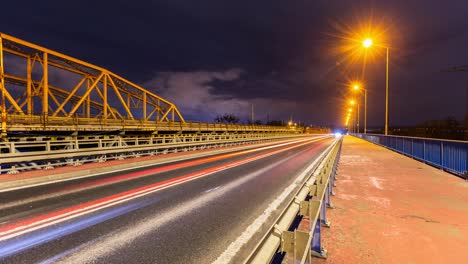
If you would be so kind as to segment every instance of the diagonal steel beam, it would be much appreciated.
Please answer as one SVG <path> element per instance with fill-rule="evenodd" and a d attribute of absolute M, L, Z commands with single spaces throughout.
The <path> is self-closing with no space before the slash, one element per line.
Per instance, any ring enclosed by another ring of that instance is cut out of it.
<path fill-rule="evenodd" d="M 73 108 L 69 113 L 68 116 L 71 117 L 81 105 L 94 88 L 96 87 L 100 80 L 104 75 L 104 71 L 93 83 L 82 97 L 76 104 Z"/>
<path fill-rule="evenodd" d="M 68 96 L 56 110 L 52 115 L 53 117 L 57 116 L 58 112 L 63 109 L 63 108 L 69 101 L 71 97 L 72 99 L 73 95 L 75 95 L 77 90 L 81 87 L 87 78 L 87 76 L 84 76 L 80 81 L 72 90 L 69 94 Z"/>

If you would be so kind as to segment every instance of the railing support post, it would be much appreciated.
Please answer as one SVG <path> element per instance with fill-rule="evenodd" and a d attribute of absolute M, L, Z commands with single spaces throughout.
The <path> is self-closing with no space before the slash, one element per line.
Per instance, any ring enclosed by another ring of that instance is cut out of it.
<path fill-rule="evenodd" d="M 426 147 L 425 140 L 423 140 L 423 160 L 426 161 Z"/>
<path fill-rule="evenodd" d="M 327 186 L 325 194 L 326 203 L 326 207 L 333 209 L 334 207 L 332 203 L 331 202 L 330 195 L 331 197 L 331 183 L 329 180 L 329 184 Z"/>
<path fill-rule="evenodd" d="M 444 146 L 443 141 L 440 141 L 441 145 L 440 143 L 440 151 L 441 149 L 440 153 L 441 169 L 444 170 Z"/>
<path fill-rule="evenodd" d="M 327 219 L 326 214 L 326 209 L 327 205 L 325 204 L 328 202 L 323 202 L 321 206 L 320 215 L 320 223 L 324 225 L 325 227 L 329 228 L 331 225 L 330 221 Z M 327 196 L 325 193 L 325 197 Z"/>
<path fill-rule="evenodd" d="M 321 221 L 316 221 L 316 223 L 313 232 L 313 236 L 311 242 L 311 255 L 315 257 L 323 258 L 327 258 L 327 251 L 326 249 L 322 247 L 321 240 Z"/>

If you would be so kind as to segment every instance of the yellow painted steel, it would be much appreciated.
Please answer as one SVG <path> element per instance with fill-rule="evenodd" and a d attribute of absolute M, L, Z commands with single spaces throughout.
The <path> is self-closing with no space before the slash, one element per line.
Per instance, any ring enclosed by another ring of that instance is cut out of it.
<path fill-rule="evenodd" d="M 105 127 L 107 120 L 122 121 L 138 120 L 144 127 L 149 121 L 152 125 L 156 123 L 175 122 L 186 123 L 184 118 L 175 104 L 118 75 L 98 66 L 17 38 L 0 32 L 0 55 L 1 131 L 4 137 L 10 127 L 27 126 L 27 122 L 23 125 L 21 120 L 35 120 L 40 119 L 43 127 L 48 127 L 50 119 L 55 122 L 69 123 L 73 120 L 85 118 L 98 120 Z M 72 86 L 73 78 L 64 77 L 63 73 L 80 78 L 77 84 Z M 57 85 L 53 81 L 68 79 Z M 11 123 L 7 120 L 13 120 L 20 123 Z M 28 118 L 16 118 L 23 115 Z M 18 91 L 23 94 L 18 96 Z"/>
<path fill-rule="evenodd" d="M 6 115 L 6 91 L 4 79 L 4 69 L 3 48 L 3 39 L 1 33 L 0 35 L 0 79 L 1 103 L 1 115 L 0 113 L 1 119 L 1 137 L 7 136 L 6 135 L 6 130 L 7 132 L 6 120 L 7 116 Z"/>

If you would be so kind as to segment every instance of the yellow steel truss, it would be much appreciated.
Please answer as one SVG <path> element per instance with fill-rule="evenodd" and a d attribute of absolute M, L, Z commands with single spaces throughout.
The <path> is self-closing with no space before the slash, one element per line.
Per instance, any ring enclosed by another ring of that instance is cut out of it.
<path fill-rule="evenodd" d="M 23 116 L 31 118 L 40 116 L 46 127 L 49 120 L 66 123 L 72 119 L 80 118 L 93 119 L 99 119 L 100 123 L 105 125 L 107 120 L 113 123 L 118 120 L 125 121 L 140 121 L 143 125 L 149 122 L 177 122 L 186 123 L 175 104 L 114 73 L 102 68 L 86 62 L 5 34 L 0 33 L 0 57 L 1 125 L 2 135 L 5 136 L 8 129 L 8 116 Z M 57 86 L 49 80 L 60 79 L 64 72 L 73 77 Z M 71 84 L 72 79 L 80 79 L 75 85 Z"/>

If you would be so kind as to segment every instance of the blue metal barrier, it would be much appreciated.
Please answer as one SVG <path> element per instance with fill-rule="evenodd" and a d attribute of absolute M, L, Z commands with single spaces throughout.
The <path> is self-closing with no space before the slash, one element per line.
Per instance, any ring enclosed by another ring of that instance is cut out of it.
<path fill-rule="evenodd" d="M 423 138 L 396 136 L 390 136 L 370 134 L 355 134 L 355 136 L 388 148 L 395 151 L 422 161 L 439 168 L 465 178 L 468 179 L 468 168 L 467 164 L 468 160 L 468 141 L 459 141 Z"/>

